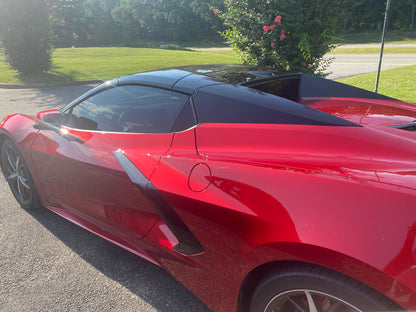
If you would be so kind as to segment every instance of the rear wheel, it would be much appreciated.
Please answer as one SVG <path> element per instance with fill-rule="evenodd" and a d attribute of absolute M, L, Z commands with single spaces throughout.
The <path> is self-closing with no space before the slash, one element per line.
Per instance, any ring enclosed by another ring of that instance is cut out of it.
<path fill-rule="evenodd" d="M 1 154 L 1 165 L 7 181 L 14 196 L 23 209 L 29 209 L 37 207 L 39 204 L 38 194 L 29 171 L 26 163 L 16 145 L 10 140 L 6 139 L 2 145 Z"/>
<path fill-rule="evenodd" d="M 281 269 L 262 279 L 254 292 L 250 308 L 250 312 L 273 312 L 277 311 L 292 312 L 353 312 L 376 311 L 403 311 L 397 305 L 387 298 L 363 284 L 341 274 L 323 268 L 296 266 L 289 268 Z"/>

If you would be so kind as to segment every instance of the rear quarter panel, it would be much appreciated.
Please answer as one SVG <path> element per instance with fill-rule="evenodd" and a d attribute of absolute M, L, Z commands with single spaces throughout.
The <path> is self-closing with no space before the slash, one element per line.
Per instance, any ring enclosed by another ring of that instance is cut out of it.
<path fill-rule="evenodd" d="M 177 271 L 172 263 L 163 266 L 217 311 L 235 309 L 239 289 L 245 277 L 256 268 L 267 263 L 286 261 L 296 261 L 324 266 L 344 273 L 373 287 L 409 309 L 416 307 L 414 269 L 415 262 L 414 252 L 416 217 L 415 190 L 354 177 L 349 171 L 343 172 L 339 164 L 349 164 L 344 154 L 350 149 L 346 146 L 336 155 L 333 147 L 324 148 L 328 142 L 321 142 L 312 136 L 301 144 L 295 144 L 294 149 L 277 152 L 275 148 L 262 140 L 271 140 L 268 136 L 251 135 L 237 128 L 209 124 L 196 127 L 195 133 L 198 152 L 185 150 L 181 144 L 177 144 L 185 134 L 176 135 L 170 153 L 163 157 L 151 181 L 158 188 L 177 211 L 204 247 L 205 253 L 191 257 L 199 269 Z M 205 177 L 209 182 L 209 186 L 198 193 L 189 188 L 189 175 L 193 167 L 202 162 L 210 167 L 210 175 Z M 358 159 L 371 152 L 371 146 L 362 146 Z M 280 138 L 276 136 L 276 141 L 289 142 L 291 137 Z M 314 145 L 319 157 L 306 157 L 314 154 Z M 334 141 L 329 144 L 342 146 L 342 143 Z M 206 283 L 194 282 L 203 279 Z M 194 279 L 199 273 L 200 279 Z"/>

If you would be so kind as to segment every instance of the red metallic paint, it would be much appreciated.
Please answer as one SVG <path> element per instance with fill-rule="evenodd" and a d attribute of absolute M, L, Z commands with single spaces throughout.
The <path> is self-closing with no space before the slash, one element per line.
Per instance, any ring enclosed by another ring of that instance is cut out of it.
<path fill-rule="evenodd" d="M 247 276 L 263 265 L 293 261 L 324 266 L 348 275 L 378 290 L 409 310 L 416 309 L 416 264 L 414 248 L 416 233 L 416 165 L 414 161 L 416 154 L 415 133 L 380 126 L 388 124 L 409 123 L 416 115 L 416 109 L 408 104 L 373 100 L 365 108 L 355 100 L 303 99 L 304 104 L 370 127 L 335 127 L 292 125 L 236 124 L 204 124 L 180 133 L 152 135 L 90 132 L 64 128 L 57 131 L 33 129 L 34 118 L 22 115 L 12 115 L 1 124 L 0 133 L 9 137 L 17 144 L 27 162 L 45 206 L 71 221 L 166 269 L 216 311 L 236 311 L 240 289 Z M 189 257 L 172 250 L 178 241 L 141 192 L 130 180 L 111 152 L 122 150 L 151 183 L 158 189 L 202 245 L 205 251 Z M 53 112 L 37 115 L 40 120 Z"/>
<path fill-rule="evenodd" d="M 372 127 L 377 126 L 393 125 L 410 123 L 416 121 L 416 107 L 414 104 L 410 104 L 398 101 L 392 101 L 368 99 L 340 98 L 305 98 L 298 101 L 301 103 L 322 111 L 329 113 L 358 124 Z"/>
<path fill-rule="evenodd" d="M 52 116 L 59 116 L 59 110 L 53 109 L 50 110 L 42 111 L 37 114 L 35 118 L 35 120 L 36 122 L 41 121 L 47 121 L 48 118 Z"/>
<path fill-rule="evenodd" d="M 109 232 L 127 232 L 137 238 L 144 237 L 159 217 L 137 187 L 132 183 L 111 152 L 121 148 L 138 163 L 140 163 L 144 174 L 150 176 L 158 161 L 158 155 L 167 151 L 171 143 L 172 134 L 164 135 L 131 135 L 123 133 L 109 133 L 91 132 L 62 128 L 64 135 L 51 131 L 40 131 L 32 146 L 32 157 L 44 191 L 49 196 L 46 205 L 69 210 L 69 212 L 92 222 L 98 222 L 102 228 Z M 67 139 L 69 134 L 81 140 Z"/>
<path fill-rule="evenodd" d="M 324 127 L 278 125 L 206 125 L 198 126 L 195 130 L 199 152 L 212 171 L 212 182 L 209 188 L 201 193 L 195 193 L 186 188 L 186 175 L 196 160 L 195 154 L 175 149 L 175 138 L 188 134 L 176 134 L 170 154 L 163 156 L 157 170 L 152 178 L 152 182 L 174 206 L 207 251 L 200 256 L 204 270 L 215 269 L 210 276 L 215 280 L 217 305 L 212 303 L 208 288 L 200 290 L 205 285 L 197 285 L 191 289 L 218 311 L 226 311 L 229 306 L 223 304 L 230 298 L 237 299 L 235 291 L 249 272 L 262 264 L 278 261 L 299 261 L 313 263 L 339 270 L 364 282 L 388 295 L 408 308 L 416 308 L 413 292 L 407 291 L 406 302 L 402 302 L 402 294 L 397 295 L 395 289 L 416 289 L 416 283 L 400 279 L 400 274 L 393 275 L 387 269 L 392 260 L 399 254 L 407 238 L 407 229 L 416 219 L 414 190 L 355 177 L 349 172 L 343 172 L 343 167 L 354 166 L 358 169 L 372 162 L 377 175 L 377 159 L 364 157 L 373 149 L 369 145 L 376 134 L 364 128 L 344 128 L 325 131 Z M 363 145 L 356 145 L 357 153 L 349 152 L 338 142 L 352 140 L 353 135 L 362 138 Z M 396 154 L 387 140 L 385 147 L 387 155 L 394 156 L 399 161 L 400 145 Z M 195 272 L 190 272 L 186 280 L 183 269 L 180 276 L 174 275 L 188 286 Z M 378 275 L 368 274 L 364 276 L 359 268 L 370 266 Z M 413 257 L 405 270 L 410 270 L 414 264 Z M 384 158 L 379 160 L 381 166 L 388 162 Z M 374 143 L 380 150 L 384 143 Z M 261 140 L 255 131 L 262 132 Z M 333 145 L 327 146 L 328 139 Z"/>
<path fill-rule="evenodd" d="M 211 171 L 208 165 L 204 163 L 197 163 L 191 170 L 190 175 L 189 173 L 188 185 L 191 190 L 195 192 L 201 192 L 205 190 L 208 188 L 211 182 Z"/>

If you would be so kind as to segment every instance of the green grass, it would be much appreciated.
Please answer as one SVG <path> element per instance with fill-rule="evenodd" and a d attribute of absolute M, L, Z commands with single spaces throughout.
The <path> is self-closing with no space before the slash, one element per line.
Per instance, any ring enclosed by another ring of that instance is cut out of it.
<path fill-rule="evenodd" d="M 415 87 L 416 65 L 411 65 L 385 70 L 381 72 L 379 82 L 378 93 L 410 103 L 416 103 L 416 91 Z M 376 78 L 376 73 L 367 74 L 345 78 L 338 80 L 340 82 L 359 87 L 367 90 L 374 91 Z"/>
<path fill-rule="evenodd" d="M 14 77 L 18 76 L 18 75 L 17 71 L 14 71 L 10 69 L 6 62 L 4 62 L 4 59 L 0 49 L 0 83 L 16 83 L 19 81 Z"/>
<path fill-rule="evenodd" d="M 332 54 L 379 54 L 380 52 L 380 48 L 342 48 L 342 46 L 339 47 L 334 49 L 329 53 Z M 416 47 L 384 47 L 384 52 L 382 53 L 391 54 L 415 53 L 416 53 Z"/>
<path fill-rule="evenodd" d="M 3 55 L 0 54 L 0 83 L 14 84 L 68 82 L 70 81 L 103 80 L 128 74 L 161 68 L 197 64 L 233 64 L 237 62 L 237 58 L 231 50 L 186 51 L 138 48 L 71 48 L 67 49 L 56 49 L 52 55 L 52 67 L 49 72 L 37 77 L 20 77 L 16 71 L 11 70 L 4 61 Z M 379 93 L 408 102 L 416 102 L 416 91 L 413 77 L 416 77 L 416 64 L 383 71 L 380 78 Z M 339 81 L 373 91 L 377 74 L 372 73 L 343 79 Z M 392 53 L 416 53 L 415 48 L 386 48 Z M 379 53 L 378 49 L 374 52 L 372 48 L 360 49 L 346 49 L 338 48 L 336 53 L 347 50 L 352 53 L 358 50 L 362 53 Z"/>
<path fill-rule="evenodd" d="M 155 49 L 135 48 L 79 48 L 57 49 L 52 53 L 52 67 L 50 71 L 40 76 L 32 77 L 20 77 L 16 71 L 11 71 L 4 61 L 3 56 L 0 54 L 0 83 L 12 84 L 29 83 L 48 83 L 74 81 L 97 80 L 102 80 L 134 73 L 161 68 L 197 64 L 233 64 L 237 62 L 237 58 L 229 51 L 188 51 Z"/>
<path fill-rule="evenodd" d="M 337 34 L 337 38 L 332 42 L 338 44 L 361 44 L 376 43 L 380 43 L 382 34 L 381 32 L 368 32 L 366 33 L 353 33 Z M 386 43 L 396 43 L 398 44 L 403 43 L 416 43 L 416 31 L 407 32 L 403 31 L 387 31 L 386 36 Z"/>
<path fill-rule="evenodd" d="M 234 56 L 235 58 L 235 54 L 234 52 L 231 48 L 227 50 L 221 49 L 223 50 L 217 50 L 215 49 L 209 50 L 203 51 L 207 53 L 221 54 L 229 56 Z"/>

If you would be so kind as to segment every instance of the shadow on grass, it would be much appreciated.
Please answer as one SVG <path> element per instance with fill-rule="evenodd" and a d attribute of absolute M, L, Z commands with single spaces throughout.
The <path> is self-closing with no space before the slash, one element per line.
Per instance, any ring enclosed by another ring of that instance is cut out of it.
<path fill-rule="evenodd" d="M 54 69 L 48 70 L 50 71 L 34 75 L 26 74 L 25 75 L 21 74 L 18 75 L 19 80 L 24 84 L 46 83 L 69 82 L 75 81 L 75 77 L 80 73 L 76 71 L 72 71 L 68 74 L 58 71 Z"/>

